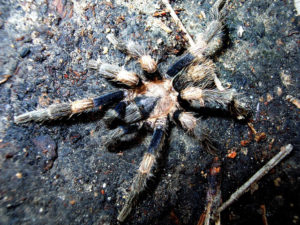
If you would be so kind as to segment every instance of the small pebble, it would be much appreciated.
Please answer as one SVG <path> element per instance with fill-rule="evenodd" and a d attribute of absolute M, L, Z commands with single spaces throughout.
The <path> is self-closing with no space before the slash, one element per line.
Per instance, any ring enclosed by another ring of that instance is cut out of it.
<path fill-rule="evenodd" d="M 20 52 L 20 57 L 23 58 L 24 58 L 30 53 L 30 49 L 28 48 L 22 48 Z"/>
<path fill-rule="evenodd" d="M 268 93 L 267 96 L 267 102 L 269 102 L 273 100 L 273 99 L 272 95 Z"/>
<path fill-rule="evenodd" d="M 72 205 L 73 205 L 77 202 L 75 200 L 71 200 L 69 203 Z"/>
<path fill-rule="evenodd" d="M 242 38 L 240 37 L 242 37 L 245 30 L 244 29 L 242 26 L 239 26 L 237 32 L 238 37 Z"/>
<path fill-rule="evenodd" d="M 106 47 L 103 47 L 103 54 L 107 54 L 108 52 L 108 47 L 104 46 Z"/>
<path fill-rule="evenodd" d="M 285 73 L 283 70 L 280 74 L 280 76 L 281 80 L 285 87 L 287 87 L 291 85 L 292 85 L 292 80 L 290 75 Z"/>
<path fill-rule="evenodd" d="M 282 89 L 279 87 L 277 87 L 276 90 L 277 95 L 280 96 L 282 95 Z"/>
<path fill-rule="evenodd" d="M 277 187 L 279 187 L 281 182 L 281 178 L 279 177 L 274 180 L 274 185 Z"/>

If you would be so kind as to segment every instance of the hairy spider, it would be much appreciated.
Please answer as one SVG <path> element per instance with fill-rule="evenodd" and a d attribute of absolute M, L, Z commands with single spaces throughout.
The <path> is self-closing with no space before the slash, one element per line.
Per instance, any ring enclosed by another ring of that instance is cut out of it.
<path fill-rule="evenodd" d="M 97 70 L 106 78 L 124 85 L 129 89 L 123 89 L 108 93 L 98 97 L 79 100 L 67 103 L 54 104 L 46 108 L 25 113 L 15 117 L 15 122 L 19 124 L 34 121 L 39 122 L 58 119 L 76 114 L 96 108 L 101 109 L 107 105 L 115 107 L 106 111 L 105 120 L 110 123 L 121 121 L 125 124 L 112 130 L 111 139 L 114 143 L 131 140 L 142 127 L 147 127 L 153 130 L 153 136 L 147 151 L 144 155 L 132 184 L 131 190 L 123 208 L 119 214 L 118 220 L 122 222 L 126 219 L 141 192 L 145 189 L 147 182 L 152 175 L 152 171 L 158 155 L 163 145 L 169 122 L 174 122 L 179 125 L 191 135 L 200 141 L 204 148 L 210 151 L 216 150 L 206 131 L 204 123 L 191 112 L 186 111 L 181 102 L 188 103 L 192 109 L 206 108 L 227 110 L 239 119 L 245 119 L 247 111 L 239 99 L 239 95 L 233 90 L 223 88 L 217 77 L 214 64 L 210 58 L 222 45 L 223 26 L 222 21 L 224 14 L 221 8 L 228 2 L 217 0 L 212 9 L 214 18 L 203 32 L 198 35 L 196 41 L 181 58 L 169 67 L 168 71 L 164 74 L 157 74 L 157 63 L 151 56 L 147 54 L 141 46 L 134 42 L 126 43 L 118 39 L 113 35 L 108 36 L 109 41 L 119 50 L 125 52 L 137 60 L 146 72 L 145 77 L 117 66 L 96 61 L 90 61 L 89 67 Z"/>

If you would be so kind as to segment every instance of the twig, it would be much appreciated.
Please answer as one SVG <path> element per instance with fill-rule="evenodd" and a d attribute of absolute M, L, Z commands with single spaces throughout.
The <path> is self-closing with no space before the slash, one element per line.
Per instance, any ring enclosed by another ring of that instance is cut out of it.
<path fill-rule="evenodd" d="M 276 154 L 273 158 L 258 171 L 245 183 L 232 194 L 229 199 L 218 208 L 217 212 L 221 212 L 225 209 L 235 201 L 248 190 L 248 189 L 253 183 L 258 181 L 274 167 L 285 157 L 292 151 L 293 147 L 290 143 L 288 145 L 281 147 L 281 148 L 280 152 Z"/>
<path fill-rule="evenodd" d="M 262 212 L 262 220 L 264 225 L 268 225 L 268 223 L 266 213 L 266 208 L 264 204 L 260 206 L 260 208 Z"/>
<path fill-rule="evenodd" d="M 12 75 L 5 75 L 2 77 L 4 77 L 1 81 L 0 79 L 0 84 L 2 84 L 6 82 L 11 76 Z"/>
<path fill-rule="evenodd" d="M 162 0 L 162 2 L 166 5 L 167 9 L 170 13 L 170 14 L 172 17 L 177 26 L 179 26 L 180 29 L 185 33 L 185 37 L 188 41 L 190 45 L 191 46 L 195 45 L 195 43 L 191 36 L 189 34 L 180 20 L 173 9 L 168 0 Z"/>

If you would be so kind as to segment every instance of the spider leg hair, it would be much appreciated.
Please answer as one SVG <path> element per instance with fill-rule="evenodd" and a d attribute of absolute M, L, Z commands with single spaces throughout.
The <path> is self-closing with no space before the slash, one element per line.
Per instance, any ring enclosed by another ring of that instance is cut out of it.
<path fill-rule="evenodd" d="M 91 109 L 104 106 L 121 100 L 125 97 L 126 93 L 125 91 L 116 91 L 94 98 L 78 100 L 68 103 L 53 104 L 48 107 L 43 109 L 39 109 L 25 113 L 15 117 L 14 120 L 16 124 L 24 123 L 32 121 L 41 122 L 49 120 L 55 120 L 64 117 L 69 116 L 87 111 Z"/>
<path fill-rule="evenodd" d="M 196 118 L 193 113 L 189 112 L 185 112 L 181 110 L 176 110 L 173 115 L 174 120 L 179 122 L 182 128 L 199 141 L 205 150 L 214 155 L 216 155 L 217 148 L 214 146 L 213 141 L 210 134 L 206 128 L 205 123 L 199 119 Z"/>
<path fill-rule="evenodd" d="M 134 123 L 143 119 L 146 119 L 153 110 L 156 105 L 159 98 L 155 97 L 143 96 L 139 97 L 137 97 L 131 102 L 127 105 L 125 115 L 123 120 L 127 123 Z"/>
<path fill-rule="evenodd" d="M 211 13 L 215 15 L 220 20 L 225 17 L 228 13 L 230 9 L 230 5 L 231 7 L 234 1 L 226 0 L 217 0 L 214 4 L 211 9 Z"/>
<path fill-rule="evenodd" d="M 176 90 L 180 92 L 182 90 L 192 85 L 198 87 L 202 89 L 209 87 L 212 87 L 214 83 L 214 77 L 216 76 L 215 71 L 215 67 L 212 61 L 211 60 L 207 60 L 203 62 L 203 63 L 190 66 L 187 68 L 185 73 L 176 76 L 173 80 L 173 85 Z"/>
<path fill-rule="evenodd" d="M 124 69 L 115 65 L 105 63 L 101 63 L 100 59 L 96 61 L 91 59 L 88 63 L 88 67 L 91 69 L 98 70 L 101 75 L 105 78 L 113 81 L 122 83 L 130 87 L 134 87 L 138 85 L 139 83 L 139 76 L 135 73 Z"/>
<path fill-rule="evenodd" d="M 249 108 L 245 102 L 243 102 L 240 96 L 242 96 L 235 91 L 226 89 L 223 91 L 216 89 L 203 89 L 196 87 L 188 87 L 180 92 L 181 99 L 187 100 L 192 107 L 198 109 L 205 107 L 205 108 L 227 110 L 239 120 L 246 119 L 249 115 Z"/>
<path fill-rule="evenodd" d="M 157 69 L 157 61 L 153 59 L 150 55 L 145 55 L 141 56 L 138 60 L 138 61 L 140 64 L 142 69 L 148 73 L 155 73 Z"/>
<path fill-rule="evenodd" d="M 162 149 L 165 137 L 165 131 L 167 127 L 167 117 L 159 119 L 155 122 L 154 131 L 148 150 L 144 155 L 139 167 L 138 172 L 133 181 L 129 195 L 121 211 L 118 216 L 118 221 L 123 222 L 127 217 L 129 215 L 141 192 L 145 190 L 147 182 L 152 175 L 151 171 L 152 171 L 155 164 L 157 155 Z"/>
<path fill-rule="evenodd" d="M 227 89 L 223 91 L 221 91 L 217 89 L 202 89 L 198 87 L 187 87 L 187 88 L 181 91 L 180 94 L 182 99 L 189 101 L 190 105 L 195 108 L 199 108 L 204 107 L 214 109 L 220 109 L 227 110 L 227 108 L 228 104 L 232 102 L 234 98 L 237 94 L 234 90 L 229 90 Z"/>
<path fill-rule="evenodd" d="M 239 98 L 237 98 L 238 96 L 230 103 L 228 109 L 229 107 L 229 112 L 233 115 L 239 120 L 243 120 L 250 116 L 250 107 L 249 107 L 247 102 L 243 99 Z"/>
<path fill-rule="evenodd" d="M 113 43 L 113 46 L 122 52 L 127 53 L 127 50 L 126 43 L 116 38 L 114 34 L 109 34 L 108 33 L 107 38 L 111 43 L 112 45 Z"/>
<path fill-rule="evenodd" d="M 140 64 L 142 69 L 146 71 L 148 73 L 152 73 L 156 72 L 157 68 L 157 62 L 150 55 L 146 54 L 146 52 L 144 48 L 136 42 L 130 41 L 126 43 L 116 38 L 113 34 L 108 34 L 110 35 L 107 35 L 108 40 L 118 49 L 123 52 L 137 59 Z"/>
<path fill-rule="evenodd" d="M 216 11 L 218 13 L 224 8 L 225 8 L 228 2 L 228 0 L 216 0 L 216 1 L 213 6 L 212 9 L 212 11 Z"/>
<path fill-rule="evenodd" d="M 130 87 L 134 87 L 138 85 L 139 83 L 139 78 L 137 74 L 133 72 L 129 71 L 117 66 L 109 64 L 102 64 L 99 68 L 99 73 L 103 75 L 106 79 L 109 79 L 113 81 L 122 83 Z"/>
<path fill-rule="evenodd" d="M 196 42 L 195 46 L 191 46 L 188 51 L 194 56 L 196 61 L 200 61 L 200 62 L 207 57 L 212 56 L 216 51 L 222 47 L 223 41 L 222 43 L 223 31 L 223 25 L 221 21 L 217 20 L 212 20 L 208 25 L 205 30 L 197 35 Z"/>
<path fill-rule="evenodd" d="M 103 119 L 107 125 L 111 124 L 115 121 L 118 120 L 122 120 L 124 118 L 126 110 L 127 102 L 125 101 L 121 101 L 112 109 L 107 110 Z"/>
<path fill-rule="evenodd" d="M 193 113 L 187 112 L 185 112 L 181 110 L 178 110 L 174 112 L 173 117 L 175 121 L 179 121 L 180 124 L 183 129 L 187 131 L 195 138 L 200 141 L 205 150 L 214 155 L 216 155 L 217 150 L 213 143 L 211 139 L 211 135 L 208 132 L 205 125 L 201 120 L 194 117 Z"/>
<path fill-rule="evenodd" d="M 141 128 L 143 124 L 144 123 L 134 123 L 136 124 L 132 124 L 125 126 L 120 126 L 112 130 L 109 130 L 108 135 L 106 135 L 104 142 L 103 142 L 106 147 L 110 148 L 116 146 L 120 143 L 128 142 L 129 141 L 133 139 L 137 136 L 137 133 Z"/>
<path fill-rule="evenodd" d="M 208 57 L 212 55 L 221 48 L 222 44 L 223 30 L 223 26 L 222 22 L 218 20 L 213 20 L 215 21 L 210 22 L 205 31 L 197 35 L 196 43 L 188 49 L 187 53 L 180 57 L 175 63 L 171 65 L 167 71 L 167 74 L 172 77 L 173 77 L 183 69 L 192 63 L 197 63 L 202 62 Z"/>

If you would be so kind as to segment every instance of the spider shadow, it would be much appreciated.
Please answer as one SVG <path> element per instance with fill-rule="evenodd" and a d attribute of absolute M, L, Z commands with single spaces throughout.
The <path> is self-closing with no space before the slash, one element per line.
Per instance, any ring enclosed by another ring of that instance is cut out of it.
<path fill-rule="evenodd" d="M 140 128 L 140 129 L 133 133 L 128 135 L 127 136 L 125 140 L 113 140 L 113 139 L 108 136 L 110 136 L 109 134 L 102 139 L 105 139 L 101 142 L 103 142 L 105 147 L 108 152 L 115 153 L 119 153 L 125 151 L 123 150 L 128 150 L 132 148 L 140 145 L 144 140 L 147 135 L 147 130 L 143 127 Z M 111 130 L 112 129 L 120 126 L 121 125 L 125 125 L 127 124 L 117 121 L 111 124 L 107 125 L 107 129 Z M 105 140 L 106 138 L 109 140 Z"/>

